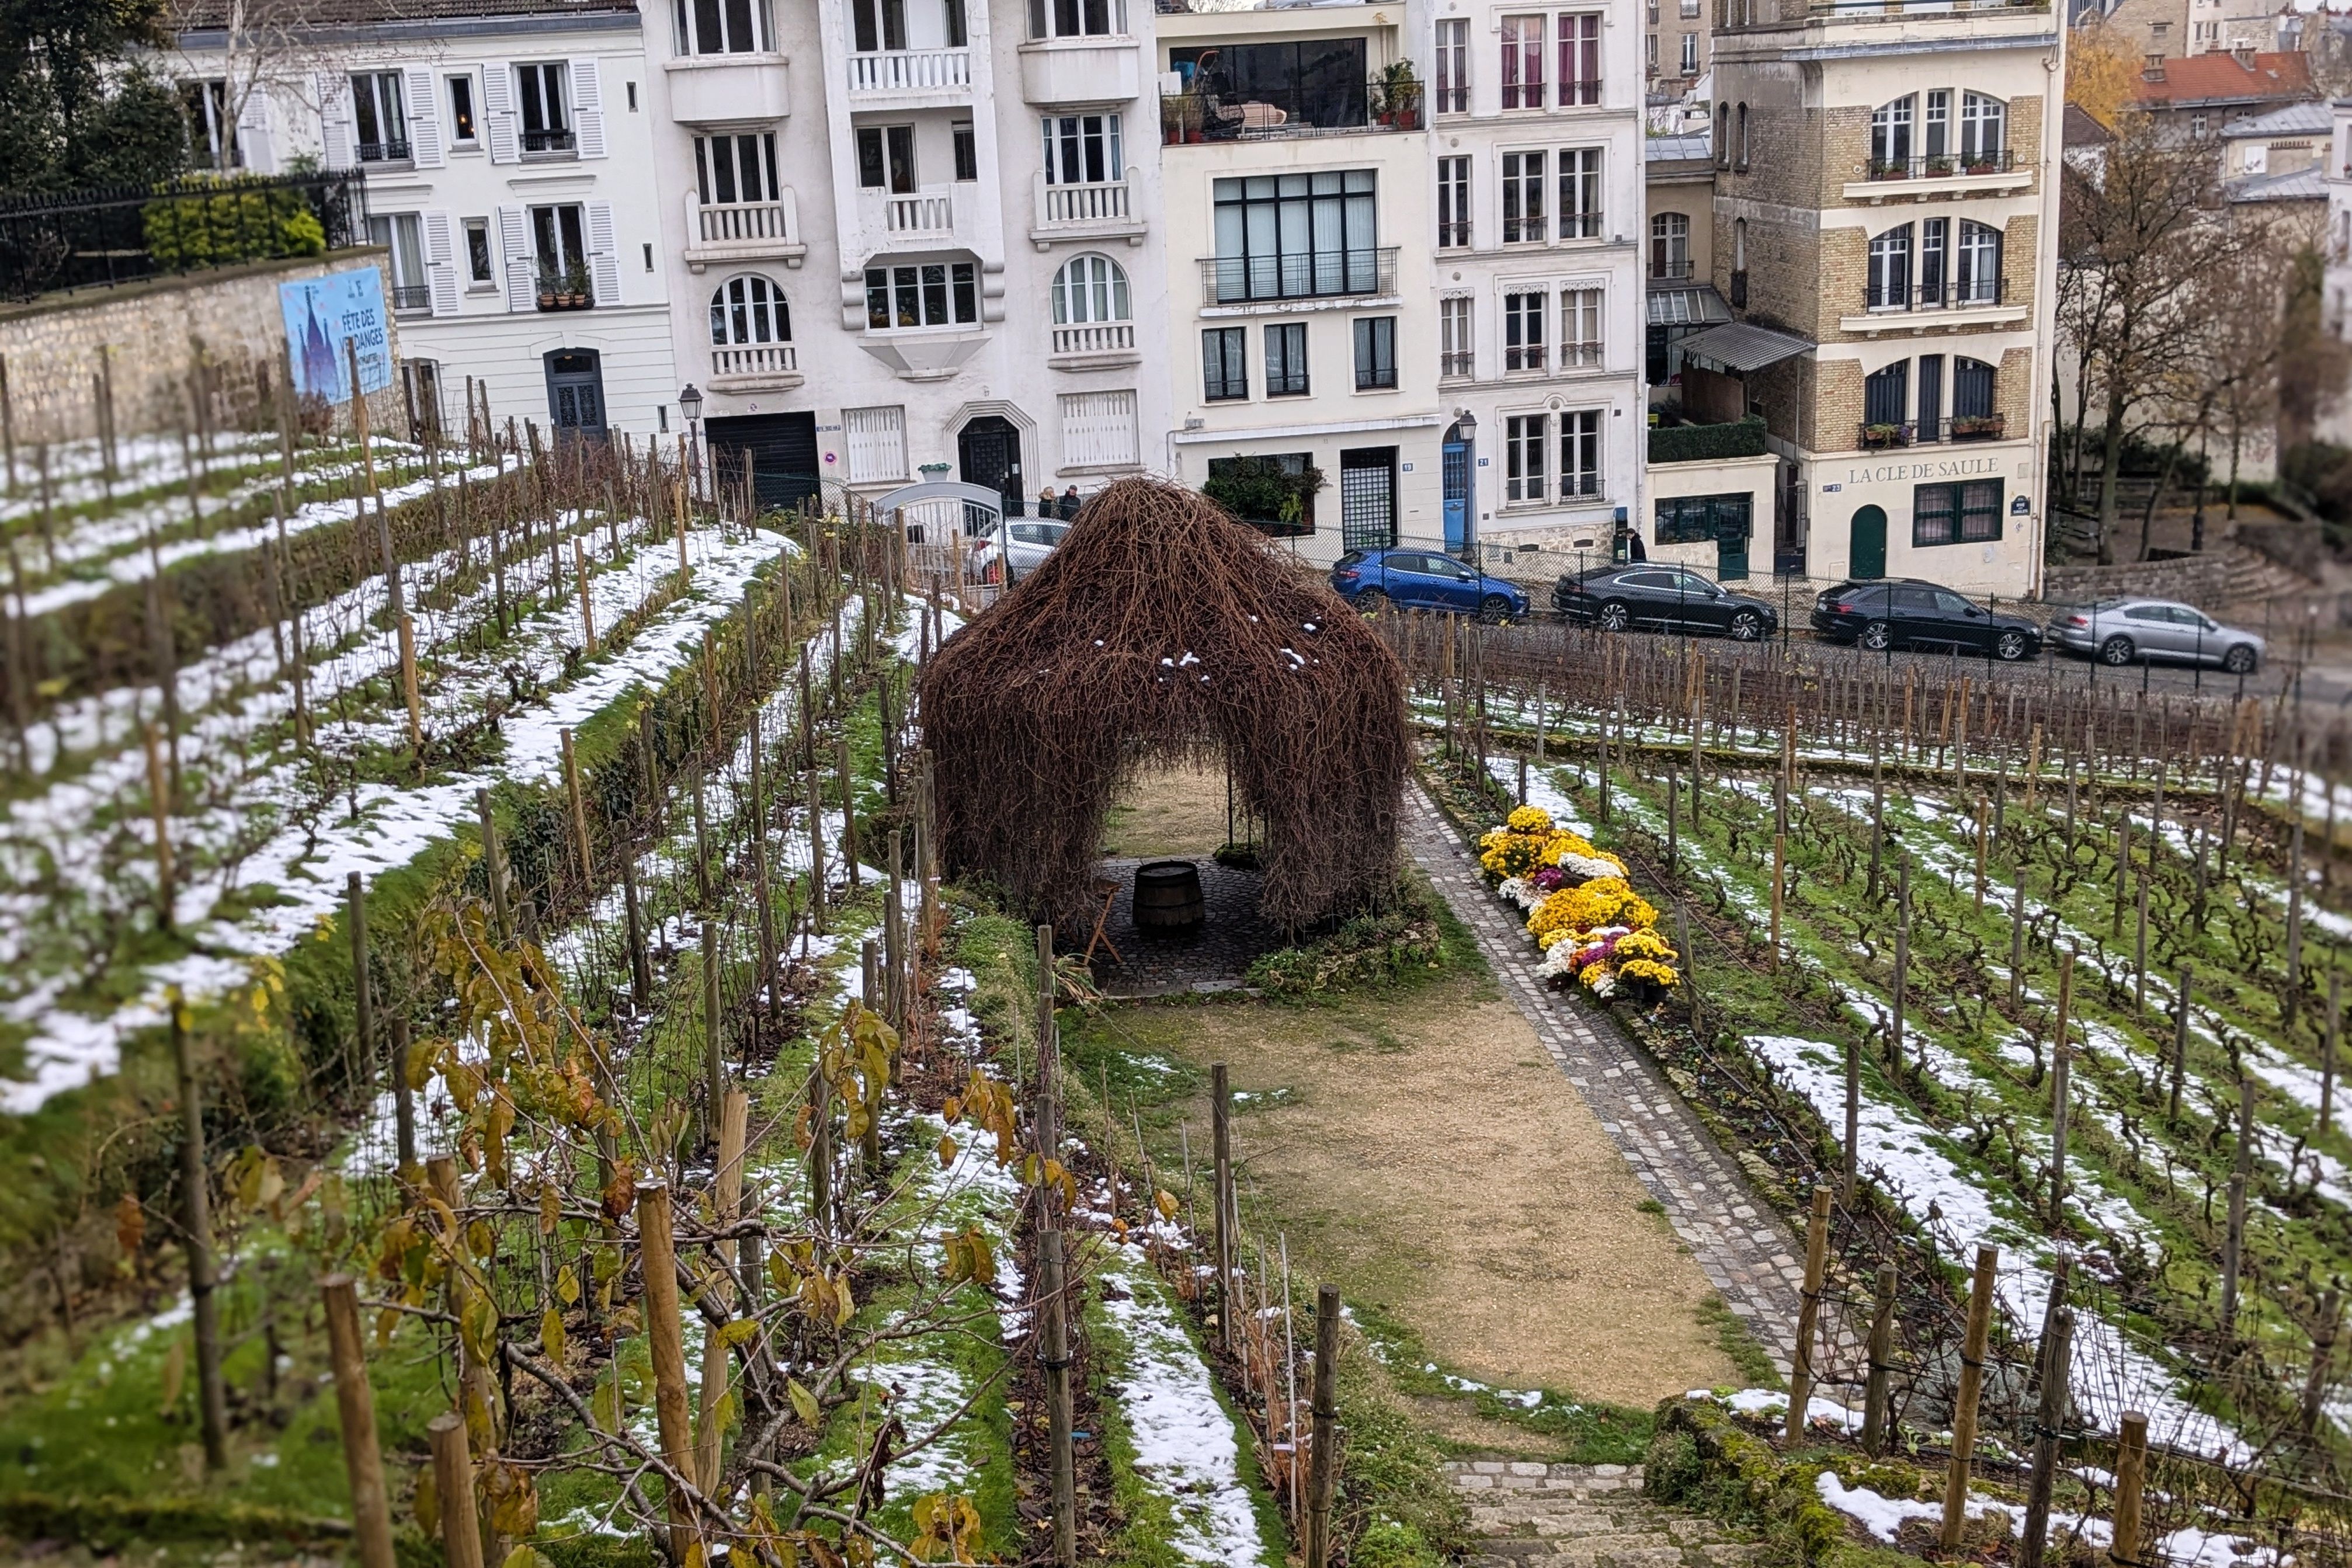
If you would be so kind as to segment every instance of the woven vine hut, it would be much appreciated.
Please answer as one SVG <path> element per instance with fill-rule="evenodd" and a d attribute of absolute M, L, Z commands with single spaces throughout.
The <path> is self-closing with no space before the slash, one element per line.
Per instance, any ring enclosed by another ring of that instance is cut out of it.
<path fill-rule="evenodd" d="M 946 643 L 922 672 L 919 693 L 925 739 L 933 755 L 942 852 L 954 871 L 988 874 L 1037 913 L 1070 925 L 1088 907 L 1107 810 L 1122 781 L 1150 764 L 1224 760 L 1237 796 L 1263 823 L 1263 915 L 1288 930 L 1375 905 L 1394 886 L 1396 834 L 1409 748 L 1403 672 L 1391 652 L 1345 604 L 1204 497 L 1167 483 L 1135 478 L 1112 484 L 1086 505 L 1059 549 L 1012 591 Z"/>

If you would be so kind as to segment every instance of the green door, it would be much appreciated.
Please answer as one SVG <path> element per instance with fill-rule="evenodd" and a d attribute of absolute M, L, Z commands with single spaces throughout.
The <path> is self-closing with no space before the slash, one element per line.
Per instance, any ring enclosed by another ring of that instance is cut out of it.
<path fill-rule="evenodd" d="M 1884 509 L 1874 505 L 1864 505 L 1853 513 L 1850 526 L 1849 576 L 1857 579 L 1876 579 L 1885 575 L 1887 518 Z"/>
<path fill-rule="evenodd" d="M 1751 503 L 1747 497 L 1731 497 L 1717 500 L 1711 509 L 1717 552 L 1717 581 L 1745 580 L 1749 575 L 1748 554 L 1751 528 Z"/>

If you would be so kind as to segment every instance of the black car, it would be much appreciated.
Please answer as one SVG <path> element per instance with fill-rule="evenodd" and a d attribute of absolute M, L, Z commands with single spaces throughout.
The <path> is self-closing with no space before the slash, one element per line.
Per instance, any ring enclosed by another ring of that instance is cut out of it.
<path fill-rule="evenodd" d="M 1878 652 L 1892 648 L 1987 655 L 2011 662 L 2039 657 L 2043 628 L 2022 617 L 1989 611 L 1952 590 L 1914 579 L 1843 582 L 1818 596 L 1811 616 L 1811 628 L 1828 641 Z"/>
<path fill-rule="evenodd" d="M 1738 641 L 1757 641 L 1778 631 L 1778 612 L 1765 601 L 1730 591 L 1692 571 L 1668 564 L 1648 563 L 1601 568 L 1560 577 L 1553 591 L 1553 607 L 1569 620 L 1593 623 L 1609 632 L 1639 629 L 1729 636 Z"/>

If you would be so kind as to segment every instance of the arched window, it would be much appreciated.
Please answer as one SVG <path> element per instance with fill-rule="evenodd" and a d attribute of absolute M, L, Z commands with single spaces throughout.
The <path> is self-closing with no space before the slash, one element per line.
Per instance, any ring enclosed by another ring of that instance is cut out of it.
<path fill-rule="evenodd" d="M 1056 325 L 1091 324 L 1129 320 L 1131 315 L 1128 279 L 1122 269 L 1108 256 L 1089 254 L 1074 257 L 1056 273 L 1053 285 L 1053 316 Z"/>
<path fill-rule="evenodd" d="M 1908 94 L 1874 110 L 1871 122 L 1870 172 L 1874 177 L 1906 177 L 1913 154 L 1912 143 L 1915 107 L 1915 99 Z"/>
<path fill-rule="evenodd" d="M 1998 162 L 2004 146 L 2006 106 L 2001 100 L 1970 91 L 1963 94 L 1960 131 L 1960 155 L 1963 165 L 1979 165 Z"/>
<path fill-rule="evenodd" d="M 1737 160 L 1737 168 L 1744 172 L 1748 167 L 1750 152 L 1748 107 L 1744 102 L 1738 105 L 1737 115 L 1738 141 Z"/>
<path fill-rule="evenodd" d="M 791 338 L 788 307 L 781 291 L 761 276 L 751 275 L 730 278 L 713 294 L 710 304 L 710 329 L 713 346 L 722 347 L 789 342 Z"/>
<path fill-rule="evenodd" d="M 1725 103 L 1717 103 L 1715 157 L 1717 168 L 1729 168 L 1731 160 L 1730 106 Z"/>
<path fill-rule="evenodd" d="M 1991 364 L 1966 357 L 1956 357 L 1953 363 L 1953 413 L 1957 421 L 1981 421 L 1989 419 L 1995 413 L 1995 368 Z M 1977 429 L 1969 429 L 1959 434 L 1982 434 Z"/>
<path fill-rule="evenodd" d="M 1866 309 L 1906 309 L 1911 308 L 1911 277 L 1914 228 L 1906 224 L 1875 235 L 1869 241 Z"/>
<path fill-rule="evenodd" d="M 1964 218 L 1958 225 L 1956 300 L 1959 303 L 1998 303 L 2001 297 L 2001 231 Z"/>

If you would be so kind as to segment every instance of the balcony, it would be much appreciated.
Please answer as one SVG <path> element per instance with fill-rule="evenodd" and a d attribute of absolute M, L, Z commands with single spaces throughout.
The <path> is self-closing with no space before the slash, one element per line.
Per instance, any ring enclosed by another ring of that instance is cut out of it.
<path fill-rule="evenodd" d="M 1840 317 L 1841 330 L 1866 335 L 1938 329 L 1958 330 L 2010 326 L 2025 320 L 2029 313 L 2026 304 L 2008 300 L 2005 277 L 1960 283 L 1890 288 L 1877 284 L 1866 285 L 1862 297 L 1863 314 Z"/>
<path fill-rule="evenodd" d="M 1857 446 L 1865 451 L 1948 443 L 1954 444 L 2006 439 L 2005 415 L 1999 413 L 1952 416 L 1936 422 L 1864 423 L 1858 427 Z"/>
<path fill-rule="evenodd" d="M 683 123 L 697 125 L 782 120 L 790 114 L 790 102 L 785 57 L 778 54 L 736 54 L 679 56 L 666 61 L 673 118 Z"/>
<path fill-rule="evenodd" d="M 1942 154 L 1869 162 L 1860 179 L 1845 182 L 1841 190 L 1845 200 L 1874 204 L 1888 202 L 2008 193 L 2031 188 L 2034 175 L 2031 167 L 2018 167 L 2013 150 L 2005 148 L 1988 152 L 1953 155 Z"/>
<path fill-rule="evenodd" d="M 1319 299 L 1347 300 L 1396 294 L 1399 246 L 1386 246 L 1308 255 L 1201 258 L 1204 308 L 1291 304 Z"/>
<path fill-rule="evenodd" d="M 687 193 L 687 245 L 684 255 L 691 272 L 701 273 L 710 265 L 782 259 L 789 268 L 800 266 L 806 248 L 799 223 L 794 191 L 786 187 L 777 201 L 703 204 L 692 191 Z"/>
<path fill-rule="evenodd" d="M 432 308 L 431 288 L 427 285 L 395 285 L 392 290 L 394 309 L 399 313 L 429 313 Z"/>
<path fill-rule="evenodd" d="M 575 134 L 568 128 L 526 130 L 520 133 L 523 155 L 528 159 L 554 159 L 575 156 Z"/>
<path fill-rule="evenodd" d="M 356 158 L 361 164 L 406 164 L 412 161 L 412 145 L 404 139 L 385 141 L 356 143 L 354 150 Z"/>
<path fill-rule="evenodd" d="M 1473 379 L 1475 372 L 1475 352 L 1471 350 L 1444 350 L 1440 356 L 1440 380 L 1454 381 Z"/>
<path fill-rule="evenodd" d="M 1147 226 L 1134 198 L 1136 171 L 1130 169 L 1126 179 L 1087 183 L 1047 183 L 1041 173 L 1034 177 L 1035 220 L 1030 236 L 1040 251 L 1047 250 L 1053 242 L 1121 237 L 1139 245 Z"/>
<path fill-rule="evenodd" d="M 1424 98 L 1420 82 L 1390 83 L 1374 78 L 1362 84 L 1304 85 L 1221 94 L 1189 92 L 1160 98 L 1163 140 L 1165 145 L 1211 143 L 1422 130 L 1424 120 Z"/>
<path fill-rule="evenodd" d="M 1024 101 L 1042 106 L 1133 99 L 1140 91 L 1139 47 L 1134 37 L 1116 35 L 1032 40 L 1018 47 Z"/>
<path fill-rule="evenodd" d="M 801 385 L 804 379 L 797 369 L 796 348 L 789 343 L 714 346 L 711 350 L 710 388 L 715 391 L 744 392 L 785 390 Z"/>
<path fill-rule="evenodd" d="M 848 98 L 853 108 L 894 107 L 966 100 L 971 93 L 972 70 L 971 50 L 964 47 L 856 52 L 849 57 Z"/>
<path fill-rule="evenodd" d="M 860 208 L 866 232 L 876 243 L 899 246 L 952 240 L 956 237 L 956 213 L 951 186 L 922 187 L 908 193 L 893 193 L 869 189 L 860 191 Z"/>
<path fill-rule="evenodd" d="M 1140 359 L 1132 321 L 1106 321 L 1056 326 L 1051 330 L 1049 367 L 1072 371 L 1139 363 Z"/>
<path fill-rule="evenodd" d="M 1662 281 L 1688 280 L 1694 276 L 1694 263 L 1686 259 L 1652 260 L 1648 276 L 1652 280 Z"/>

